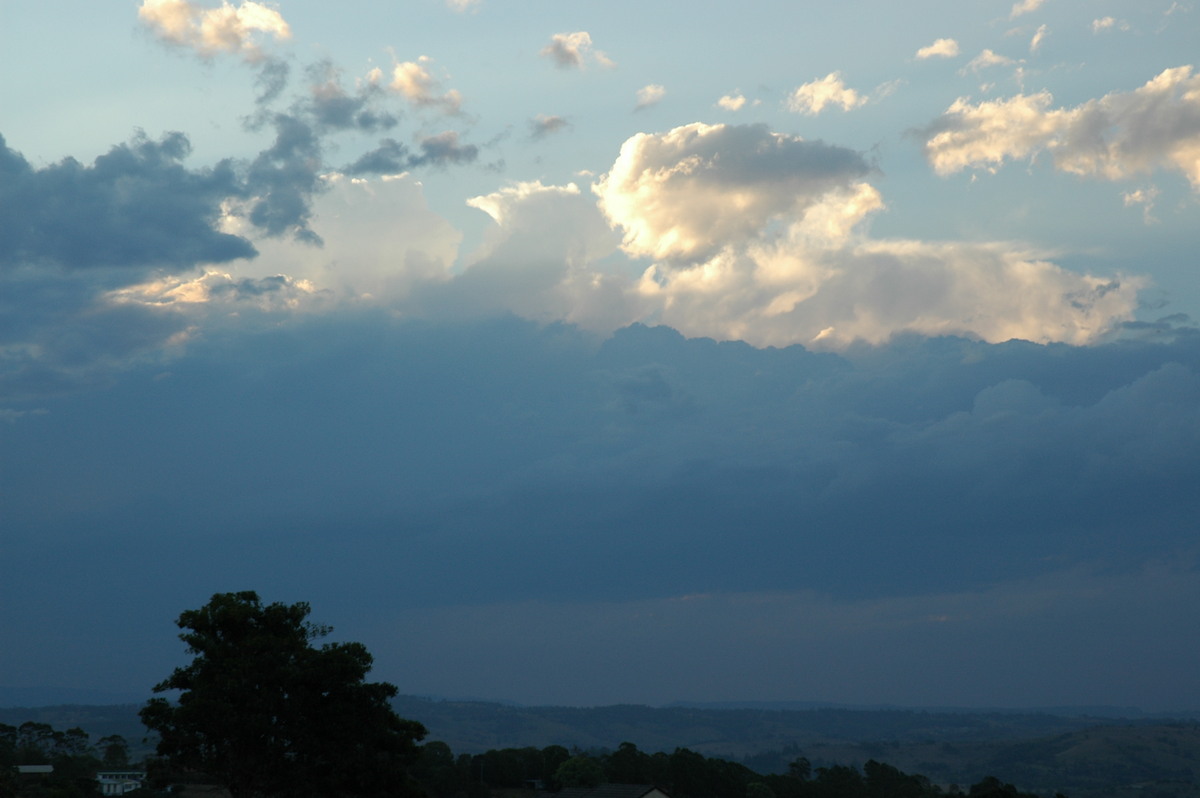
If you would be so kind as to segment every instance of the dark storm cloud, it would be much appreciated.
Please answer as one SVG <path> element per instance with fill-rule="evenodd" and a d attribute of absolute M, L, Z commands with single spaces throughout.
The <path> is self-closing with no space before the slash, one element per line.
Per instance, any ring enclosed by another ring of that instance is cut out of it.
<path fill-rule="evenodd" d="M 293 235 L 296 239 L 315 244 L 321 244 L 321 237 L 307 226 L 312 214 L 311 201 L 314 194 L 321 190 L 322 148 L 320 138 L 309 124 L 297 117 L 285 114 L 275 114 L 272 120 L 276 135 L 272 146 L 260 153 L 249 165 L 246 178 L 246 187 L 253 197 L 248 217 L 251 222 L 270 236 Z"/>
<path fill-rule="evenodd" d="M 367 83 L 353 96 L 342 87 L 339 70 L 330 62 L 319 62 L 308 69 L 311 85 L 309 95 L 300 105 L 322 129 L 333 131 L 338 130 L 358 130 L 370 133 L 389 130 L 398 124 L 398 116 L 375 106 L 386 96 L 383 88 L 374 83 Z"/>
<path fill-rule="evenodd" d="M 371 649 L 421 685 L 475 679 L 467 689 L 495 695 L 506 687 L 462 661 L 492 617 L 517 630 L 581 620 L 607 628 L 604 649 L 698 652 L 673 668 L 680 684 L 705 685 L 704 652 L 746 651 L 748 623 L 762 634 L 760 654 L 809 661 L 814 646 L 849 662 L 894 657 L 896 679 L 925 684 L 933 697 L 941 661 L 958 668 L 991 639 L 1017 651 L 1058 639 L 1111 662 L 1090 693 L 1136 683 L 1151 661 L 1158 674 L 1138 695 L 1163 702 L 1195 681 L 1170 641 L 1147 634 L 1143 615 L 1183 628 L 1200 620 L 1181 598 L 1197 594 L 1194 474 L 1200 473 L 1200 337 L 1181 331 L 1168 342 L 1123 341 L 1090 348 L 911 337 L 838 355 L 685 338 L 666 328 L 631 327 L 602 342 L 568 326 L 502 320 L 457 325 L 398 320 L 381 312 L 377 317 L 333 315 L 246 330 L 215 328 L 168 366 L 138 369 L 106 390 L 43 402 L 47 414 L 13 416 L 0 427 L 0 450 L 25 452 L 20 463 L 0 460 L 0 495 L 5 495 L 6 557 L 13 566 L 0 612 L 6 628 L 24 613 L 56 628 L 48 612 L 76 617 L 81 602 L 34 589 L 48 578 L 95 588 L 78 631 L 34 651 L 78 641 L 79 655 L 55 654 L 55 662 L 79 661 L 105 637 L 160 623 L 164 651 L 173 640 L 168 618 L 219 590 L 255 587 L 275 597 L 311 601 L 344 628 L 375 628 Z M 117 558 L 142 576 L 130 590 L 144 599 L 118 612 L 92 575 Z M 1037 657 L 1045 684 L 1070 686 L 1073 663 Z M 973 665 L 973 679 L 991 684 L 1010 678 L 1003 660 Z M 811 661 L 823 684 L 848 684 L 845 671 Z M 524 658 L 529 697 L 551 676 Z M 412 628 L 420 628 L 425 656 L 406 658 Z M 586 679 L 565 685 L 560 696 L 589 695 Z M 160 671 L 164 654 L 148 651 L 139 661 Z M 1116 651 L 1108 640 L 1138 640 L 1137 650 Z M 787 687 L 784 665 L 771 677 L 774 690 Z M 532 633 L 513 632 L 527 653 Z"/>
<path fill-rule="evenodd" d="M 0 140 L 0 206 L 4 213 L 4 224 L 0 228 L 0 268 L 11 269 L 20 264 L 51 265 L 66 269 L 180 267 L 202 262 L 222 262 L 254 256 L 255 250 L 248 240 L 216 230 L 224 199 L 241 196 L 244 190 L 232 162 L 225 160 L 211 168 L 190 170 L 181 164 L 190 152 L 190 143 L 182 133 L 168 133 L 157 142 L 141 135 L 126 144 L 116 146 L 88 167 L 71 158 L 43 168 L 35 168 Z"/>

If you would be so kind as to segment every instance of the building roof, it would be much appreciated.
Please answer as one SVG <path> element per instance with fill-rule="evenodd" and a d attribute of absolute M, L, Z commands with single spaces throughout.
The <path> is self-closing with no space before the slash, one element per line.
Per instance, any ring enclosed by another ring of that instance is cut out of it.
<path fill-rule="evenodd" d="M 565 788 L 554 794 L 556 798 L 645 798 L 649 793 L 657 791 L 661 794 L 670 798 L 669 793 L 654 785 L 638 784 L 605 784 L 595 787 Z"/>

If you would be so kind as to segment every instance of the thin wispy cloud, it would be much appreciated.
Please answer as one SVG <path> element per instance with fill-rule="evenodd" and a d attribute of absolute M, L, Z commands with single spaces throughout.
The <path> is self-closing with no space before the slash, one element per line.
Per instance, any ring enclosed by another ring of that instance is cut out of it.
<path fill-rule="evenodd" d="M 1036 11 L 1043 6 L 1046 0 L 1020 0 L 1012 6 L 1010 14 L 1010 19 L 1014 19 L 1020 16 Z"/>
<path fill-rule="evenodd" d="M 1009 57 L 996 53 L 990 49 L 984 49 L 963 68 L 959 73 L 964 75 L 970 72 L 978 74 L 985 70 L 998 67 L 1015 65 L 1017 62 Z"/>
<path fill-rule="evenodd" d="M 1039 26 L 1030 41 L 1029 49 L 1031 53 L 1036 53 L 1044 42 L 1046 37 L 1048 34 L 1048 26 L 1044 24 Z"/>
<path fill-rule="evenodd" d="M 1094 19 L 1091 24 L 1092 32 L 1097 34 L 1102 32 L 1114 30 L 1127 31 L 1130 29 L 1129 23 L 1123 20 L 1118 20 L 1110 16 Z"/>

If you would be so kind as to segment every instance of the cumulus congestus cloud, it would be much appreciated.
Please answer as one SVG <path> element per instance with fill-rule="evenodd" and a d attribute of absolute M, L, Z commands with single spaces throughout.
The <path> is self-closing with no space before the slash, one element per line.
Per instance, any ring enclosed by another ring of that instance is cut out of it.
<path fill-rule="evenodd" d="M 606 217 L 623 232 L 622 247 L 629 255 L 653 260 L 631 291 L 639 297 L 634 306 L 653 309 L 653 318 L 690 334 L 776 345 L 796 343 L 837 348 L 858 340 L 880 343 L 901 332 L 970 335 L 997 342 L 1014 338 L 1082 343 L 1094 341 L 1132 314 L 1140 281 L 1075 274 L 1059 267 L 1029 246 L 999 243 L 930 242 L 871 238 L 864 230 L 866 219 L 885 208 L 880 192 L 864 180 L 873 170 L 863 156 L 851 150 L 773 132 L 765 127 L 692 124 L 660 134 L 639 134 L 626 141 L 612 169 L 593 186 Z"/>
<path fill-rule="evenodd" d="M 630 254 L 672 260 L 698 260 L 713 256 L 722 246 L 752 237 L 772 219 L 800 212 L 830 190 L 867 175 L 872 168 L 857 151 L 772 132 L 764 125 L 731 126 L 694 123 L 659 134 L 638 134 L 625 142 L 611 170 L 596 183 L 595 190 L 605 213 L 624 230 L 624 247 Z"/>

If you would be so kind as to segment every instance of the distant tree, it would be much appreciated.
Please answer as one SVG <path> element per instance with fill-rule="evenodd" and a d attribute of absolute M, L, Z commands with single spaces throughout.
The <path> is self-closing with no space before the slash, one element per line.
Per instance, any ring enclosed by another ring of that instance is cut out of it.
<path fill-rule="evenodd" d="M 607 756 L 604 764 L 608 780 L 614 783 L 633 784 L 652 783 L 654 779 L 651 774 L 650 757 L 643 752 L 639 751 L 634 743 L 628 742 L 621 742 L 616 751 Z"/>
<path fill-rule="evenodd" d="M 153 688 L 156 693 L 180 691 L 176 704 L 162 697 L 151 699 L 139 713 L 146 726 L 159 734 L 158 752 L 173 768 L 205 774 L 228 789 L 233 798 L 314 798 L 318 796 L 400 796 L 420 794 L 406 772 L 418 756 L 417 742 L 425 736 L 424 726 L 397 716 L 389 703 L 398 691 L 392 684 L 365 682 L 373 657 L 358 643 L 327 643 L 317 648 L 311 644 L 332 630 L 306 621 L 310 611 L 308 603 L 264 605 L 255 592 L 218 593 L 202 608 L 183 612 L 176 621 L 193 660 Z"/>
<path fill-rule="evenodd" d="M 791 761 L 788 766 L 788 775 L 805 782 L 812 775 L 812 768 L 810 760 L 802 756 Z"/>
<path fill-rule="evenodd" d="M 1012 784 L 1002 782 L 994 776 L 990 776 L 971 786 L 968 795 L 972 798 L 1038 798 L 1034 794 L 1021 792 Z"/>
<path fill-rule="evenodd" d="M 543 769 L 542 778 L 552 780 L 559 766 L 571 757 L 570 751 L 566 748 L 560 745 L 550 745 L 541 750 L 543 762 Z"/>
<path fill-rule="evenodd" d="M 555 779 L 562 787 L 593 787 L 602 784 L 605 779 L 605 773 L 599 762 L 585 755 L 578 755 L 572 757 L 561 764 L 556 771 Z"/>
<path fill-rule="evenodd" d="M 122 735 L 111 735 L 101 738 L 96 744 L 101 757 L 104 767 L 114 769 L 126 768 L 129 764 L 128 758 L 129 750 L 128 742 Z"/>

